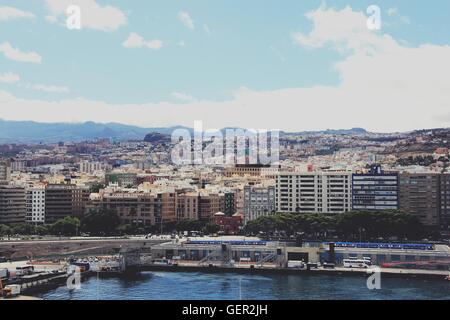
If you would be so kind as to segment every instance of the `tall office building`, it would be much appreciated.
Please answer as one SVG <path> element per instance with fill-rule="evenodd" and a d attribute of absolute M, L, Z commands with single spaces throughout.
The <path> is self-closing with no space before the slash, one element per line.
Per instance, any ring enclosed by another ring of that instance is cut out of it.
<path fill-rule="evenodd" d="M 450 235 L 450 173 L 446 173 L 441 175 L 440 180 L 440 223 L 441 229 L 444 234 Z"/>
<path fill-rule="evenodd" d="M 6 160 L 0 160 L 0 182 L 5 182 L 10 180 L 11 168 L 10 161 Z"/>
<path fill-rule="evenodd" d="M 351 172 L 343 171 L 325 171 L 323 172 L 283 172 L 278 175 L 276 181 L 276 190 L 277 212 L 300 213 L 341 213 L 351 211 Z"/>
<path fill-rule="evenodd" d="M 45 187 L 31 187 L 26 190 L 26 222 L 29 223 L 40 224 L 45 223 Z"/>
<path fill-rule="evenodd" d="M 352 206 L 354 211 L 375 210 L 395 210 L 399 209 L 398 192 L 399 192 L 398 177 L 398 173 L 383 172 L 380 166 L 375 165 L 370 168 L 369 173 L 353 174 L 352 181 Z"/>
<path fill-rule="evenodd" d="M 246 186 L 244 189 L 244 224 L 245 224 L 262 216 L 267 216 L 275 213 L 276 209 L 276 194 L 275 187 L 257 187 Z"/>
<path fill-rule="evenodd" d="M 0 224 L 25 223 L 26 206 L 26 202 L 25 189 L 20 187 L 11 186 L 3 185 L 5 186 L 0 185 Z"/>
<path fill-rule="evenodd" d="M 440 175 L 437 173 L 401 173 L 399 176 L 399 198 L 400 210 L 404 212 L 418 217 L 422 224 L 429 226 L 439 226 L 440 198 Z"/>
<path fill-rule="evenodd" d="M 50 184 L 46 186 L 45 195 L 45 205 L 46 209 L 45 214 L 46 223 L 53 223 L 60 219 L 68 216 L 81 217 L 84 213 L 87 202 L 88 203 L 90 192 L 88 187 L 79 187 L 75 185 L 67 184 Z"/>

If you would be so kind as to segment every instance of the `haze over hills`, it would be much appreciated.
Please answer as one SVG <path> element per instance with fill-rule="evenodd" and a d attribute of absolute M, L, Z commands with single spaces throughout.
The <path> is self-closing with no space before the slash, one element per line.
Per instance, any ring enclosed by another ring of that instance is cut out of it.
<path fill-rule="evenodd" d="M 157 132 L 163 134 L 170 134 L 174 130 L 182 127 L 154 128 L 144 128 L 116 123 L 96 123 L 92 122 L 76 123 L 42 123 L 30 121 L 6 121 L 0 119 L 0 143 L 47 143 L 90 140 L 101 138 L 110 138 L 120 140 L 141 140 L 150 132 Z"/>
<path fill-rule="evenodd" d="M 165 127 L 145 128 L 117 123 L 97 123 L 93 122 L 75 123 L 43 123 L 31 121 L 9 121 L 0 119 L 0 143 L 49 143 L 73 141 L 73 142 L 103 138 L 109 138 L 117 140 L 143 140 L 146 135 L 153 132 L 165 135 L 169 135 L 176 129 L 182 128 L 187 129 L 192 132 L 191 128 L 181 126 Z M 344 134 L 361 135 L 369 133 L 365 129 L 359 128 L 354 128 L 350 129 L 344 129 L 307 132 L 296 132 L 291 134 Z M 292 133 L 281 132 L 281 135 Z M 235 128 L 225 128 L 221 130 L 234 129 Z"/>

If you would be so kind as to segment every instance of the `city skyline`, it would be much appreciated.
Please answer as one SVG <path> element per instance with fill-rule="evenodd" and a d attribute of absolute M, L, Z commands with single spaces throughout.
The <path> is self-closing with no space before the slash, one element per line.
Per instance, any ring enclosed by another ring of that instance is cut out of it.
<path fill-rule="evenodd" d="M 116 122 L 144 127 L 191 126 L 195 120 L 202 120 L 208 128 L 236 127 L 276 129 L 298 131 L 361 127 L 373 132 L 393 132 L 450 126 L 449 62 L 450 40 L 445 31 L 445 13 L 450 5 L 443 1 L 430 6 L 403 1 L 390 2 L 312 1 L 305 3 L 287 2 L 281 7 L 274 2 L 262 4 L 251 1 L 238 7 L 219 1 L 211 5 L 205 2 L 176 1 L 165 4 L 153 2 L 127 4 L 119 1 L 9 1 L 1 0 L 0 5 L 0 49 L 2 65 L 0 69 L 0 118 L 7 120 L 29 120 L 41 122 Z M 70 4 L 80 5 L 82 30 L 70 30 L 66 28 L 64 12 Z M 379 6 L 381 13 L 381 31 L 367 29 L 367 7 L 372 4 Z"/>

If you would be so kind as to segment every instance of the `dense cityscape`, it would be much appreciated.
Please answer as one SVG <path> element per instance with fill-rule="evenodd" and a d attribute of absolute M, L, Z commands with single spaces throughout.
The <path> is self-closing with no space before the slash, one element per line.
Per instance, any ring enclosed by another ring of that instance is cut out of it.
<path fill-rule="evenodd" d="M 283 134 L 280 143 L 280 163 L 276 165 L 240 164 L 229 166 L 208 165 L 176 166 L 171 163 L 170 155 L 173 145 L 167 135 L 151 133 L 140 141 L 115 141 L 103 139 L 74 143 L 69 142 L 38 144 L 5 144 L 0 146 L 3 157 L 0 163 L 0 223 L 2 236 L 35 231 L 40 234 L 65 231 L 74 236 L 81 221 L 86 222 L 97 214 L 109 215 L 115 225 L 96 230 L 94 225 L 84 225 L 86 233 L 102 233 L 117 234 L 173 231 L 185 221 L 199 221 L 221 234 L 246 234 L 245 226 L 259 219 L 281 213 L 302 214 L 321 214 L 325 216 L 337 216 L 347 212 L 388 211 L 403 213 L 418 220 L 429 234 L 425 236 L 444 240 L 449 234 L 450 210 L 450 174 L 448 170 L 450 131 L 441 129 L 398 134 L 373 134 L 365 132 L 349 134 L 326 133 Z M 63 221 L 76 227 L 64 229 Z M 49 226 L 60 226 L 61 231 Z"/>
<path fill-rule="evenodd" d="M 166 318 L 225 318 L 247 316 L 272 319 L 282 314 L 303 314 L 308 300 L 450 300 L 450 66 L 449 1 L 439 0 L 432 5 L 416 1 L 295 0 L 271 1 L 198 1 L 42 0 L 28 1 L 0 0 L 0 300 L 90 300 L 115 301 L 144 300 L 145 315 L 163 311 Z M 353 309 L 313 304 L 314 316 L 348 316 Z M 119 303 L 98 310 L 136 310 L 134 306 L 121 308 Z M 85 308 L 73 308 L 79 317 Z M 13 303 L 0 303 L 19 311 Z"/>

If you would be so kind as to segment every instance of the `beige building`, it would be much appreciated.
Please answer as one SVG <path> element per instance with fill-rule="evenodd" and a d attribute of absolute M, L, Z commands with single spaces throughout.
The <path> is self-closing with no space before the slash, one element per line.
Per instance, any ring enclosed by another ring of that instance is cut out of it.
<path fill-rule="evenodd" d="M 177 217 L 178 221 L 183 220 L 198 220 L 198 208 L 199 198 L 198 193 L 194 192 L 189 193 L 177 194 Z"/>
<path fill-rule="evenodd" d="M 149 192 L 127 191 L 113 190 L 115 191 L 108 191 L 102 194 L 100 204 L 103 209 L 116 211 L 123 224 L 158 225 L 162 223 L 177 221 L 176 210 L 176 194 L 171 192 L 154 194 Z"/>
<path fill-rule="evenodd" d="M 241 176 L 260 176 L 268 178 L 272 178 L 276 177 L 276 176 L 279 171 L 279 166 L 261 165 L 252 165 L 236 165 L 232 167 L 226 167 L 224 174 L 226 177 Z"/>

